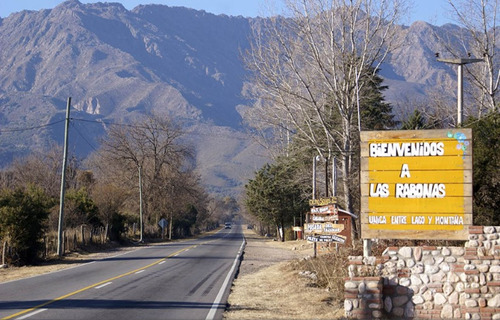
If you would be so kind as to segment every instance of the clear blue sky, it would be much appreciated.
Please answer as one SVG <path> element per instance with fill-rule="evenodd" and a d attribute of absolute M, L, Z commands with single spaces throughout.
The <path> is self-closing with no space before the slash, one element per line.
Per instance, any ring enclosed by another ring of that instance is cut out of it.
<path fill-rule="evenodd" d="M 111 1 L 101 0 L 101 2 L 121 2 L 127 9 L 131 9 L 140 4 L 148 4 L 153 3 L 171 6 L 182 6 L 195 9 L 202 10 L 216 14 L 239 15 L 250 17 L 254 17 L 270 11 L 265 8 L 266 0 L 117 0 Z M 437 25 L 441 25 L 451 21 L 447 19 L 448 4 L 446 0 L 416 0 L 411 14 L 410 21 L 404 24 L 409 24 L 414 21 L 421 20 Z M 64 0 L 0 0 L 0 17 L 5 18 L 11 13 L 26 10 L 36 10 L 53 8 Z M 98 2 L 91 0 L 79 0 L 83 3 Z"/>

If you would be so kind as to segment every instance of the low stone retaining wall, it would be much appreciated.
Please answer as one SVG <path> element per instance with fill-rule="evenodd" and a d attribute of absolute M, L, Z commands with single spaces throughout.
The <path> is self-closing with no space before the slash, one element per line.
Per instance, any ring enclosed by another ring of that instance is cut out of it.
<path fill-rule="evenodd" d="M 470 226 L 469 231 L 469 238 L 464 247 L 388 247 L 381 257 L 349 257 L 349 277 L 345 278 L 345 299 L 344 304 L 346 317 L 356 319 L 380 319 L 384 318 L 403 319 L 487 319 L 500 320 L 500 227 Z"/>

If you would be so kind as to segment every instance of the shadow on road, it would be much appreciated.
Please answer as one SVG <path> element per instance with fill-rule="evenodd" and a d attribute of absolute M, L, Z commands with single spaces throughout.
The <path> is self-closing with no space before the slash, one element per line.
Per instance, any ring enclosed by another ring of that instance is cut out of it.
<path fill-rule="evenodd" d="M 105 300 L 83 299 L 64 299 L 66 300 L 57 301 L 50 303 L 50 301 L 39 300 L 25 301 L 20 302 L 16 301 L 11 302 L 7 301 L 0 302 L 0 310 L 15 309 L 27 309 L 32 308 L 35 306 L 40 306 L 40 308 L 53 309 L 79 308 L 106 309 L 210 309 L 215 306 L 211 303 L 176 301 L 148 301 L 126 300 Z M 214 305 L 219 309 L 224 309 L 227 305 L 225 304 Z"/>

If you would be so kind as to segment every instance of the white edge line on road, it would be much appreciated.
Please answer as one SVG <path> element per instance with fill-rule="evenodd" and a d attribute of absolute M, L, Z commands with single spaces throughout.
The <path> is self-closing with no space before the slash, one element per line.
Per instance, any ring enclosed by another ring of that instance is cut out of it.
<path fill-rule="evenodd" d="M 100 289 L 108 285 L 112 284 L 112 282 L 108 282 L 106 283 L 105 283 L 101 285 L 94 287 L 96 289 Z"/>
<path fill-rule="evenodd" d="M 26 319 L 37 314 L 47 310 L 47 308 L 43 308 L 32 312 L 20 317 L 16 318 L 16 320 L 21 320 Z"/>
<path fill-rule="evenodd" d="M 24 278 L 16 279 L 5 281 L 0 283 L 3 284 L 24 280 L 51 274 L 66 271 L 64 270 L 69 270 L 92 264 L 97 262 L 98 261 L 104 260 L 111 259 L 124 255 L 146 248 L 153 246 L 154 245 L 147 245 L 149 246 L 144 246 L 136 248 L 135 249 L 107 257 L 103 258 L 99 258 L 89 262 L 65 268 L 44 273 L 26 277 Z M 185 240 L 179 241 L 176 243 L 181 243 L 190 241 L 193 239 L 189 239 Z M 214 234 L 216 234 L 220 232 L 225 229 L 221 229 Z M 162 245 L 168 245 L 172 243 L 167 243 L 165 244 L 159 244 Z M 177 256 L 178 255 L 174 255 L 173 257 Z M 202 239 L 204 238 L 199 238 Z"/>
<path fill-rule="evenodd" d="M 15 279 L 3 282 L 0 283 L 3 284 L 10 283 L 12 282 L 21 281 L 32 278 L 39 277 L 56 273 L 65 271 L 66 270 L 70 270 L 76 268 L 77 268 L 95 263 L 98 260 L 93 260 L 95 261 L 92 261 L 62 269 L 51 271 L 44 273 L 34 275 L 23 278 Z"/>
<path fill-rule="evenodd" d="M 138 271 L 134 273 L 137 274 L 141 273 L 145 271 L 145 269 L 141 270 Z"/>
<path fill-rule="evenodd" d="M 140 247 L 135 249 L 107 257 L 101 258 L 96 259 L 92 261 L 65 268 L 44 273 L 26 277 L 26 278 L 15 279 L 3 282 L 0 283 L 4 284 L 12 282 L 19 281 L 47 275 L 62 272 L 68 270 L 85 266 L 96 263 L 98 261 L 100 261 L 110 259 L 124 255 L 137 251 L 145 247 Z"/>
<path fill-rule="evenodd" d="M 161 262 L 160 261 L 159 265 L 166 263 L 166 260 L 165 260 Z"/>
<path fill-rule="evenodd" d="M 229 281 L 235 269 L 242 252 L 245 242 L 245 238 L 243 238 L 242 243 L 231 268 L 224 281 L 209 312 L 207 315 L 206 320 L 213 320 L 216 312 L 223 297 L 224 293 L 226 289 L 229 284 Z"/>
<path fill-rule="evenodd" d="M 156 265 L 165 260 L 178 255 L 186 250 L 188 250 L 194 246 L 191 246 L 186 249 L 181 249 L 174 253 L 166 257 L 149 264 L 138 269 L 118 275 L 108 279 L 88 286 L 69 293 L 38 305 L 18 312 L 9 316 L 4 317 L 1 319 L 18 319 L 22 320 L 28 315 L 33 315 L 37 313 L 36 311 L 42 310 L 44 311 L 48 309 L 41 307 L 43 307 L 58 301 L 62 300 L 100 285 L 113 280 L 122 278 L 146 269 Z M 131 252 L 142 249 L 141 248 L 131 251 Z M 87 264 L 96 262 L 93 261 Z M 12 281 L 18 281 L 17 279 Z M 58 270 L 57 272 L 62 270 Z"/>

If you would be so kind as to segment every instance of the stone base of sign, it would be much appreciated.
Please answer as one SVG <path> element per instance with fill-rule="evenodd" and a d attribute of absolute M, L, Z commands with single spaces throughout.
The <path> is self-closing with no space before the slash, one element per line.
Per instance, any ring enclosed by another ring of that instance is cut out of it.
<path fill-rule="evenodd" d="M 500 226 L 496 227 L 470 226 L 468 239 L 464 247 L 388 247 L 381 257 L 349 257 L 349 277 L 345 278 L 345 316 L 352 319 L 375 319 L 380 318 L 403 319 L 487 319 L 500 320 Z"/>

